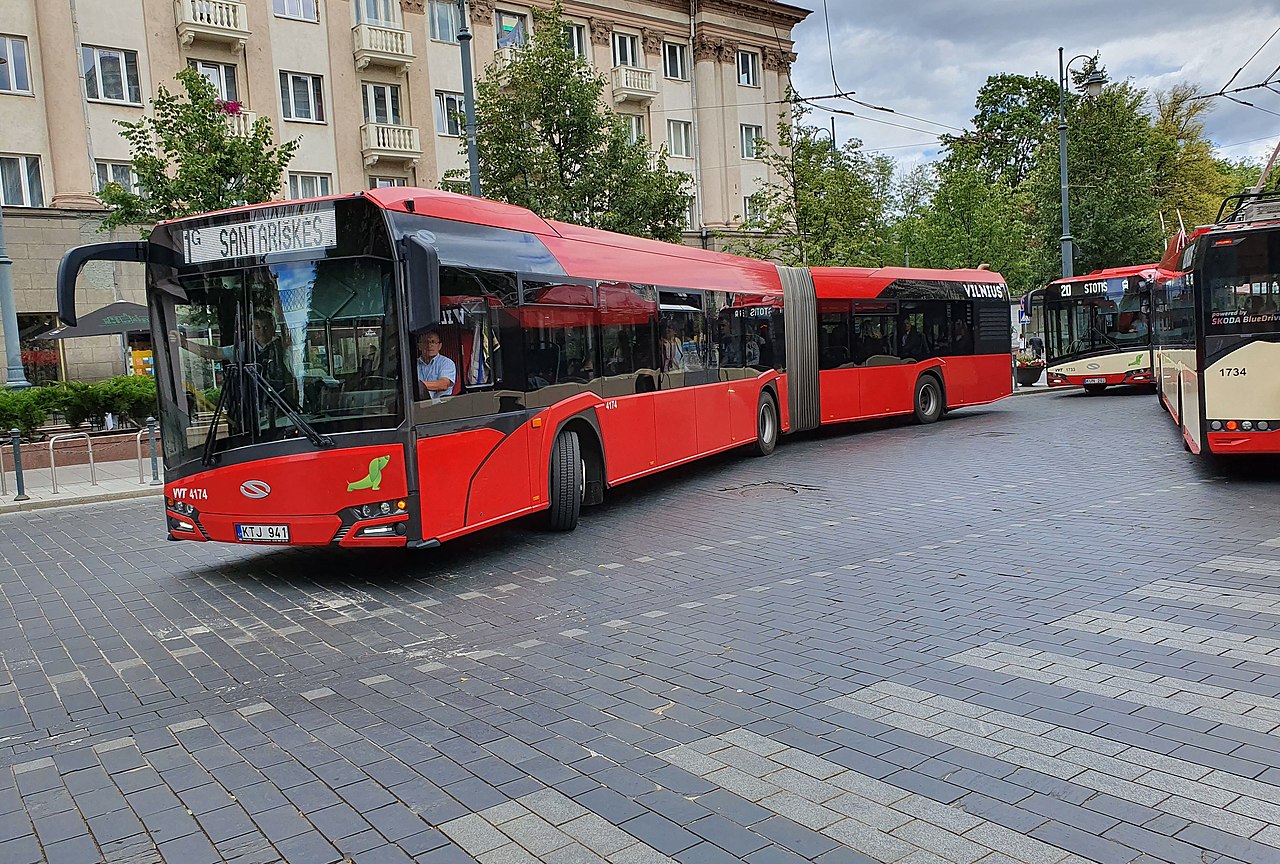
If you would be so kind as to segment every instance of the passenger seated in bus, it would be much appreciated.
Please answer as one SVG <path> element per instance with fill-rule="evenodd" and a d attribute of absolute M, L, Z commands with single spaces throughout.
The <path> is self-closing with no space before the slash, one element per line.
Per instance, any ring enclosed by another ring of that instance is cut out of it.
<path fill-rule="evenodd" d="M 433 329 L 422 332 L 417 338 L 419 357 L 417 363 L 417 380 L 420 400 L 427 399 L 435 402 L 452 392 L 457 376 L 456 367 L 453 361 L 441 353 L 443 342 L 439 331 Z"/>
<path fill-rule="evenodd" d="M 684 367 L 684 361 L 682 344 L 673 326 L 667 325 L 663 332 L 663 336 L 660 342 L 661 372 L 681 371 Z"/>
<path fill-rule="evenodd" d="M 863 364 L 872 356 L 884 355 L 888 353 L 888 347 L 883 337 L 882 330 L 870 321 L 864 320 L 861 326 L 855 357 L 859 364 Z"/>
<path fill-rule="evenodd" d="M 926 359 L 932 354 L 927 341 L 923 334 L 917 330 L 914 322 L 908 324 L 908 328 L 902 339 L 902 357 L 918 361 Z"/>

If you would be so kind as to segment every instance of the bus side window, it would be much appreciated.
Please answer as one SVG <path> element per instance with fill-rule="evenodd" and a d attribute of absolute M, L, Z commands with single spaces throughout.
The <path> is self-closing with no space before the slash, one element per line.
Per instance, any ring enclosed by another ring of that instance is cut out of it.
<path fill-rule="evenodd" d="M 652 286 L 617 282 L 601 282 L 598 286 L 598 312 L 600 351 L 603 362 L 600 380 L 601 395 L 607 397 L 654 391 L 657 387 L 655 360 L 657 309 L 657 294 Z"/>

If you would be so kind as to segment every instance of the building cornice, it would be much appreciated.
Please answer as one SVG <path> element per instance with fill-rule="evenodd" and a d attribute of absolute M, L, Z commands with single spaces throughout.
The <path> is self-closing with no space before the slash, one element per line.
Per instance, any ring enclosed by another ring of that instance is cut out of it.
<path fill-rule="evenodd" d="M 698 0 L 697 13 L 719 12 L 741 17 L 751 21 L 793 27 L 807 18 L 813 11 L 803 8 L 769 0 Z"/>

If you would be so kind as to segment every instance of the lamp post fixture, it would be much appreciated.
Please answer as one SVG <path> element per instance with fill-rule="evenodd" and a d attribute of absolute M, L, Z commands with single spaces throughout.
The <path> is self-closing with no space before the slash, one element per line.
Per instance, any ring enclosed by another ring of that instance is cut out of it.
<path fill-rule="evenodd" d="M 16 304 L 11 281 L 11 261 L 7 255 L 4 239 L 3 203 L 0 199 L 0 316 L 4 338 L 7 370 L 5 387 L 11 389 L 23 389 L 31 386 L 25 377 L 21 359 L 20 339 L 16 316 Z M 4 58 L 0 58 L 0 65 L 8 61 Z"/>
<path fill-rule="evenodd" d="M 474 197 L 481 196 L 475 121 L 475 108 L 471 45 L 472 37 L 468 23 L 467 0 L 458 0 L 460 19 L 458 39 L 460 45 L 463 85 L 464 121 L 467 143 L 470 189 L 470 194 Z"/>
<path fill-rule="evenodd" d="M 1059 83 L 1060 87 L 1059 118 L 1059 141 L 1062 231 L 1061 242 L 1062 278 L 1073 277 L 1073 241 L 1070 230 L 1068 192 L 1067 147 L 1067 76 L 1071 63 L 1081 59 L 1090 59 L 1090 55 L 1080 54 L 1063 64 L 1064 49 L 1059 47 Z M 1095 97 L 1100 94 L 1106 82 L 1106 75 L 1095 68 L 1084 80 L 1083 85 L 1089 96 Z"/>

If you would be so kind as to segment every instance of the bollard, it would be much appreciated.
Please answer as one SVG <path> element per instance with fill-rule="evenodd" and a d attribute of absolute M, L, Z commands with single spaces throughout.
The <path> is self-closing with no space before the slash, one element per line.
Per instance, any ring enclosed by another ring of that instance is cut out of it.
<path fill-rule="evenodd" d="M 158 462 L 156 432 L 156 419 L 149 415 L 146 420 L 149 435 L 151 470 L 152 478 L 149 485 L 163 485 L 158 475 Z"/>
<path fill-rule="evenodd" d="M 13 500 L 19 502 L 29 500 L 29 496 L 25 494 L 25 489 L 21 457 L 20 442 L 21 434 L 19 429 L 13 428 L 11 432 L 17 494 Z"/>

